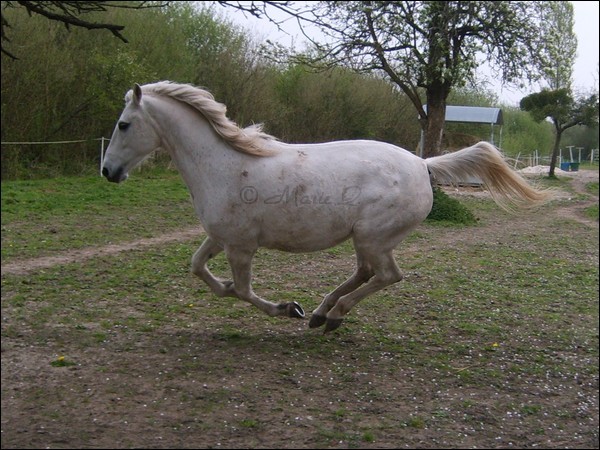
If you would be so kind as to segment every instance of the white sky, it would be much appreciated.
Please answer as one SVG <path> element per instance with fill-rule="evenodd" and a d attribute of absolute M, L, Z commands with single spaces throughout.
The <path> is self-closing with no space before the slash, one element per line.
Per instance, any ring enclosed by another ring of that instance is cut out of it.
<path fill-rule="evenodd" d="M 574 87 L 591 89 L 598 86 L 599 37 L 599 30 L 600 26 L 599 19 L 599 1 L 573 1 L 574 8 L 575 22 L 574 30 L 577 36 L 578 42 L 578 56 L 574 68 Z"/>
<path fill-rule="evenodd" d="M 598 88 L 599 34 L 600 23 L 599 18 L 599 1 L 572 1 L 574 8 L 574 15 L 575 21 L 574 30 L 578 40 L 578 55 L 574 65 L 573 82 L 574 89 L 586 92 Z M 297 48 L 302 48 L 302 43 L 305 39 L 301 34 L 295 20 L 289 20 L 282 26 L 286 33 L 277 30 L 276 26 L 265 19 L 259 20 L 237 11 L 230 7 L 222 8 L 218 7 L 223 14 L 250 31 L 259 39 L 270 39 L 289 46 L 294 43 Z M 515 89 L 501 89 L 499 85 L 490 87 L 498 94 L 501 103 L 516 106 L 521 98 L 540 89 L 539 86 L 532 86 L 531 91 L 519 91 Z"/>

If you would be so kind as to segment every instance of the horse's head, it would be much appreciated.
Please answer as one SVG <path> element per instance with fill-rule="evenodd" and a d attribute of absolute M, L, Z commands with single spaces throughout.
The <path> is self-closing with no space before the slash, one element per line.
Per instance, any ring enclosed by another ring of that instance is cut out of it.
<path fill-rule="evenodd" d="M 160 146 L 160 139 L 153 121 L 149 116 L 142 101 L 142 88 L 136 83 L 134 88 L 126 94 L 126 105 L 116 125 L 103 161 L 102 173 L 109 181 L 118 183 L 127 179 L 129 171 Z"/>

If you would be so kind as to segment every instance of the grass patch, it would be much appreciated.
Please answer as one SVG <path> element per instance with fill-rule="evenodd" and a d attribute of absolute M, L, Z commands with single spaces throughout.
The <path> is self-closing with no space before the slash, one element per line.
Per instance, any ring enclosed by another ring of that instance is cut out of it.
<path fill-rule="evenodd" d="M 63 356 L 59 356 L 57 359 L 50 362 L 50 365 L 54 367 L 64 367 L 75 366 L 76 364 L 75 362 L 68 360 Z"/>
<path fill-rule="evenodd" d="M 599 197 L 599 183 L 597 182 L 586 183 L 586 190 L 593 195 L 597 197 L 598 195 Z"/>
<path fill-rule="evenodd" d="M 597 205 L 592 205 L 592 206 L 585 208 L 584 213 L 585 211 L 585 215 L 591 219 L 598 221 L 599 219 L 599 206 Z"/>
<path fill-rule="evenodd" d="M 62 251 L 135 240 L 190 226 L 199 225 L 194 213 L 187 189 L 177 173 L 170 171 L 145 172 L 119 185 L 112 184 L 98 176 L 74 178 L 58 178 L 49 180 L 11 181 L 2 182 L 1 204 L 2 250 L 2 261 L 11 258 L 26 258 L 50 255 Z"/>

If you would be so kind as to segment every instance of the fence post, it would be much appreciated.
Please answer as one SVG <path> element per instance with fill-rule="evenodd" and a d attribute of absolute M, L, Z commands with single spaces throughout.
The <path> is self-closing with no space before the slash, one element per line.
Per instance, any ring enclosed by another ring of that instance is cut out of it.
<path fill-rule="evenodd" d="M 559 166 L 559 168 L 562 162 L 562 148 L 559 148 L 558 164 Z"/>
<path fill-rule="evenodd" d="M 102 171 L 104 159 L 104 142 L 105 138 L 103 137 L 101 137 L 101 141 L 100 160 L 100 164 L 99 171 L 101 177 L 102 175 Z"/>

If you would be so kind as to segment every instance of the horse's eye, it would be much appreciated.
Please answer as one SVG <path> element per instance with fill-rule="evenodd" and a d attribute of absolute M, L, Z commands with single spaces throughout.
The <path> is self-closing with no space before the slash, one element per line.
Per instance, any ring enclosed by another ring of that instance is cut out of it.
<path fill-rule="evenodd" d="M 118 124 L 118 128 L 123 131 L 127 130 L 128 126 L 129 128 L 130 123 L 126 122 L 119 122 Z"/>

